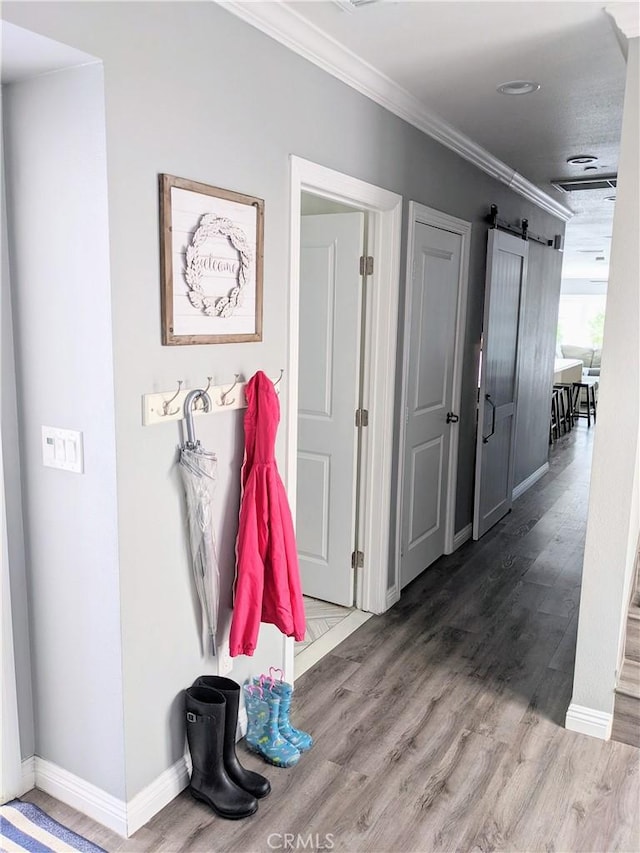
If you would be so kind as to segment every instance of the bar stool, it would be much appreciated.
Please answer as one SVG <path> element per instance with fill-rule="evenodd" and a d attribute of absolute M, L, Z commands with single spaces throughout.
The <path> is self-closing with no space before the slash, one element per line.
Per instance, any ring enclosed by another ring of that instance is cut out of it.
<path fill-rule="evenodd" d="M 596 423 L 596 417 L 597 405 L 595 392 L 598 387 L 598 380 L 584 377 L 582 382 L 573 382 L 573 389 L 572 400 L 576 418 L 582 417 L 587 419 L 588 427 L 590 427 L 592 416 L 594 424 Z M 586 396 L 586 413 L 581 412 L 582 394 L 583 388 Z"/>
<path fill-rule="evenodd" d="M 559 392 L 560 418 L 564 432 L 570 431 L 574 425 L 576 416 L 573 404 L 573 389 L 572 384 L 564 383 L 557 383 L 552 387 Z"/>
<path fill-rule="evenodd" d="M 557 404 L 558 434 L 566 434 L 568 431 L 567 411 L 566 398 L 562 389 L 554 386 L 554 391 L 557 397 Z"/>
<path fill-rule="evenodd" d="M 554 443 L 560 436 L 560 416 L 559 391 L 555 387 L 552 391 L 549 442 L 550 445 Z"/>

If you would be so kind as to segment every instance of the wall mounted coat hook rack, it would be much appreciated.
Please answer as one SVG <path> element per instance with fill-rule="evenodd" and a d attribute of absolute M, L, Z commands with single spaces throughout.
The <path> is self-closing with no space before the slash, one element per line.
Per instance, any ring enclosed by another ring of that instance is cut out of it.
<path fill-rule="evenodd" d="M 162 413 L 165 417 L 169 416 L 173 416 L 180 413 L 180 407 L 175 407 L 172 411 L 169 406 L 177 399 L 180 394 L 183 381 L 181 380 L 177 380 L 178 388 L 174 395 L 168 400 L 163 401 L 162 408 Z"/>
<path fill-rule="evenodd" d="M 142 421 L 145 426 L 172 421 L 178 421 L 184 419 L 184 403 L 188 394 L 195 389 L 184 388 L 180 379 L 177 393 L 171 391 L 145 394 L 142 398 Z M 200 389 L 200 395 L 205 394 L 212 404 L 207 414 L 226 412 L 246 408 L 246 402 L 244 390 L 246 383 L 241 380 L 241 374 L 236 373 L 232 385 L 212 385 L 213 377 L 207 377 L 209 381 L 205 389 Z M 193 415 L 198 417 L 204 413 L 203 401 L 199 395 L 193 398 Z M 284 372 L 282 368 L 279 376 L 274 382 L 275 389 L 279 393 Z M 233 397 L 228 396 L 234 391 Z"/>

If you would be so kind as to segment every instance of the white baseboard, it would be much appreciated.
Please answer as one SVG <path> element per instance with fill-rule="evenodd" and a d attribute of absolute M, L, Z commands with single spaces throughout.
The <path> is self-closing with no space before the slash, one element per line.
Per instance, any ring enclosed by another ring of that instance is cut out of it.
<path fill-rule="evenodd" d="M 41 790 L 88 816 L 122 836 L 127 837 L 127 804 L 92 784 L 46 760 L 35 756 L 35 786 Z"/>
<path fill-rule="evenodd" d="M 549 463 L 547 461 L 528 477 L 516 486 L 514 487 L 512 495 L 513 500 L 517 499 L 540 479 L 549 471 Z"/>
<path fill-rule="evenodd" d="M 126 806 L 126 836 L 130 836 L 146 823 L 177 796 L 189 784 L 190 772 L 190 761 L 187 754 L 174 763 L 150 784 L 132 798 Z"/>
<path fill-rule="evenodd" d="M 472 537 L 473 525 L 469 524 L 454 535 L 453 544 L 453 550 L 455 551 L 460 547 Z"/>
<path fill-rule="evenodd" d="M 33 789 L 35 786 L 35 755 L 23 760 L 21 764 L 22 776 L 21 788 L 18 797 Z"/>
<path fill-rule="evenodd" d="M 151 783 L 126 803 L 90 783 L 50 762 L 34 755 L 22 762 L 22 794 L 36 787 L 124 837 L 129 837 L 145 824 L 188 786 L 191 772 L 191 760 L 188 752 L 179 759 Z M 242 707 L 239 712 L 237 739 L 243 737 L 247 728 L 246 710 Z"/>
<path fill-rule="evenodd" d="M 385 610 L 389 609 L 396 603 L 400 600 L 401 594 L 400 590 L 399 585 L 395 585 L 387 591 L 386 600 L 386 606 Z"/>
<path fill-rule="evenodd" d="M 613 717 L 612 713 L 603 712 L 573 703 L 570 704 L 566 715 L 565 726 L 568 730 L 588 735 L 603 740 L 609 740 L 611 735 Z"/>

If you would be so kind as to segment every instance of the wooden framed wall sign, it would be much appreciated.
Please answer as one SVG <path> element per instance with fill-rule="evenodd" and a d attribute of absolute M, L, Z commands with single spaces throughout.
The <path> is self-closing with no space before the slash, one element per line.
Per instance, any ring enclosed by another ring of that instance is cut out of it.
<path fill-rule="evenodd" d="M 162 343 L 166 345 L 212 344 L 262 341 L 263 240 L 264 204 L 262 199 L 209 186 L 201 183 L 162 174 L 160 179 L 161 274 L 162 278 Z"/>

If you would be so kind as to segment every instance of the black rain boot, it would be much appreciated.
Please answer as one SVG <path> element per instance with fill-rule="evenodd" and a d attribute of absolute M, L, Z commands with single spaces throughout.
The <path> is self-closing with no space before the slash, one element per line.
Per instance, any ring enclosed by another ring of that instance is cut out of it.
<path fill-rule="evenodd" d="M 217 691 L 204 687 L 195 686 L 186 690 L 186 720 L 187 738 L 192 761 L 192 771 L 190 785 L 190 792 L 194 798 L 204 801 L 221 817 L 231 819 L 240 819 L 256 813 L 258 806 L 256 799 L 230 779 L 225 769 L 223 755 L 225 736 L 225 697 Z"/>
<path fill-rule="evenodd" d="M 200 676 L 193 685 L 217 690 L 226 698 L 226 705 L 224 751 L 224 766 L 229 776 L 233 782 L 257 798 L 262 798 L 268 795 L 271 790 L 270 782 L 263 776 L 247 769 L 242 766 L 237 758 L 235 741 L 237 726 L 240 692 L 240 685 L 231 679 L 217 676 Z"/>

